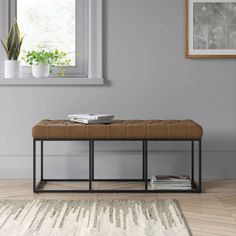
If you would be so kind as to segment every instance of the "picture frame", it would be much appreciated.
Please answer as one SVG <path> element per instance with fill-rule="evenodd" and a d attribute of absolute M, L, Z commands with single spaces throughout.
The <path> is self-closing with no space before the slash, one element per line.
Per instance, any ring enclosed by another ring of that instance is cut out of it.
<path fill-rule="evenodd" d="M 236 58 L 236 0 L 185 0 L 185 58 Z"/>

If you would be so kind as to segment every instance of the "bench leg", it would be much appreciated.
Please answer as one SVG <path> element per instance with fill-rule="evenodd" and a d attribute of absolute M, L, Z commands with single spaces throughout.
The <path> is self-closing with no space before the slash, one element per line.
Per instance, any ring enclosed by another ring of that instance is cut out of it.
<path fill-rule="evenodd" d="M 43 144 L 44 144 L 42 140 L 41 142 L 41 181 L 45 180 L 44 179 L 44 151 Z"/>
<path fill-rule="evenodd" d="M 193 184 L 194 182 L 194 141 L 191 141 L 191 180 Z"/>
<path fill-rule="evenodd" d="M 148 144 L 146 140 L 144 140 L 143 143 L 142 154 L 143 152 L 143 178 L 145 182 L 145 190 L 147 190 L 148 184 L 148 179 L 147 181 L 148 175 L 148 161 L 147 154 L 148 150 L 146 149 L 148 149 L 147 144 Z"/>
<path fill-rule="evenodd" d="M 37 141 L 35 140 L 33 140 L 33 191 L 34 193 L 38 193 L 42 190 L 39 190 L 42 188 L 46 181 L 44 180 L 43 171 L 43 141 L 41 141 L 41 180 L 37 183 L 36 179 L 37 177 L 37 173 L 36 175 L 37 169 L 37 162 L 36 147 Z"/>
<path fill-rule="evenodd" d="M 92 153 L 90 154 L 92 154 L 91 158 L 92 156 L 91 163 L 91 173 L 92 171 L 91 176 L 93 182 L 94 178 L 94 141 L 92 141 Z"/>
<path fill-rule="evenodd" d="M 90 139 L 89 144 L 89 191 L 93 190 L 92 189 L 92 180 L 94 180 L 94 141 L 91 141 Z"/>
<path fill-rule="evenodd" d="M 145 157 L 144 152 L 144 142 L 143 140 L 142 154 L 142 178 L 143 182 L 145 179 L 145 158 L 144 155 Z"/>
<path fill-rule="evenodd" d="M 199 177 L 198 181 L 199 191 L 202 192 L 202 142 L 203 141 L 199 140 L 199 174 L 198 178 Z"/>
<path fill-rule="evenodd" d="M 36 142 L 37 141 L 33 140 L 33 191 L 34 193 L 38 192 L 36 190 Z"/>

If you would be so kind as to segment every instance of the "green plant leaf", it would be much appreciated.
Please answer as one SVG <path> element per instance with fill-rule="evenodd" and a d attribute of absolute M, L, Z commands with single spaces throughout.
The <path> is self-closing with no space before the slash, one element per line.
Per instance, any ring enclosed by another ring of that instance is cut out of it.
<path fill-rule="evenodd" d="M 19 47 L 19 55 L 20 53 L 21 47 L 24 39 L 23 36 L 20 40 Z"/>
<path fill-rule="evenodd" d="M 14 35 L 13 33 L 13 38 L 10 40 L 12 40 L 12 44 L 10 48 L 8 48 L 9 52 L 8 50 L 8 56 L 9 60 L 12 60 L 15 47 L 14 39 Z M 14 30 L 13 31 L 14 33 Z"/>
<path fill-rule="evenodd" d="M 14 47 L 13 49 L 12 58 L 13 60 L 17 60 L 18 59 L 17 56 L 17 48 Z"/>
<path fill-rule="evenodd" d="M 18 41 L 20 41 L 21 36 L 20 32 L 16 18 L 14 21 L 14 25 L 13 23 L 15 30 L 16 34 L 18 38 Z"/>
<path fill-rule="evenodd" d="M 1 42 L 6 52 L 7 53 L 8 53 L 7 44 L 7 43 L 2 40 L 1 41 Z"/>
<path fill-rule="evenodd" d="M 14 29 L 13 24 L 10 29 L 9 35 L 8 35 L 7 40 L 7 44 L 8 52 L 12 46 L 14 37 Z"/>
<path fill-rule="evenodd" d="M 65 69 L 63 67 L 61 70 L 61 76 L 64 76 L 65 74 Z"/>

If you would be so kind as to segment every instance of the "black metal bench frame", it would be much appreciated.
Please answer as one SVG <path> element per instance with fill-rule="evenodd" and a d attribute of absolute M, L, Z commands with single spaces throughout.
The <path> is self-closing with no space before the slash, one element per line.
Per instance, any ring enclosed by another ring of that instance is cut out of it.
<path fill-rule="evenodd" d="M 92 139 L 88 140 L 80 139 L 33 139 L 33 193 L 42 193 L 46 192 L 51 193 L 67 193 L 65 192 L 74 193 L 119 193 L 158 193 L 156 192 L 162 193 L 179 192 L 200 193 L 202 190 L 202 150 L 201 139 L 146 139 L 142 140 L 138 139 Z M 191 143 L 191 173 L 192 189 L 184 190 L 158 190 L 148 189 L 148 184 L 150 180 L 148 177 L 148 141 L 186 141 Z M 142 179 L 94 179 L 94 142 L 97 141 L 134 141 L 138 141 L 142 142 Z M 44 143 L 49 141 L 85 141 L 89 142 L 89 179 L 50 179 L 44 178 Z M 111 190 L 101 189 L 97 190 L 92 188 L 92 183 L 98 181 L 112 181 L 116 182 L 120 181 L 127 182 L 144 182 L 144 189 L 136 190 Z M 84 190 L 54 190 L 43 189 L 44 184 L 49 181 L 52 182 L 60 181 L 61 182 L 85 181 L 89 182 L 89 188 Z M 36 151 L 36 145 L 37 141 L 41 143 L 41 150 L 40 155 L 41 159 L 40 176 L 40 181 L 36 184 L 36 160 L 37 156 Z M 196 141 L 198 144 L 198 183 L 195 182 L 194 152 L 195 150 L 194 145 Z"/>

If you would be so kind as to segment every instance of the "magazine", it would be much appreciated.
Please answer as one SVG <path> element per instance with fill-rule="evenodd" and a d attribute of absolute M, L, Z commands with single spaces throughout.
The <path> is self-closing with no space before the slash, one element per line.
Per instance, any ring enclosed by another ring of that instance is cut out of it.
<path fill-rule="evenodd" d="M 88 124 L 107 124 L 112 123 L 112 120 L 110 119 L 102 119 L 98 120 L 94 119 L 96 120 L 90 119 L 84 119 L 70 118 L 71 121 L 79 123 Z"/>
<path fill-rule="evenodd" d="M 179 190 L 184 189 L 182 190 L 187 190 L 192 188 L 192 185 L 190 177 L 185 175 L 177 176 L 168 176 L 160 175 L 156 175 L 154 176 L 153 176 L 150 182 L 152 188 L 158 190 L 158 189 L 163 190 L 165 189 L 168 190 L 174 189 Z"/>
<path fill-rule="evenodd" d="M 91 120 L 98 120 L 109 119 L 113 119 L 114 117 L 114 115 L 110 114 L 97 114 L 89 113 L 87 114 L 76 114 L 68 115 L 68 118 L 86 119 Z"/>

